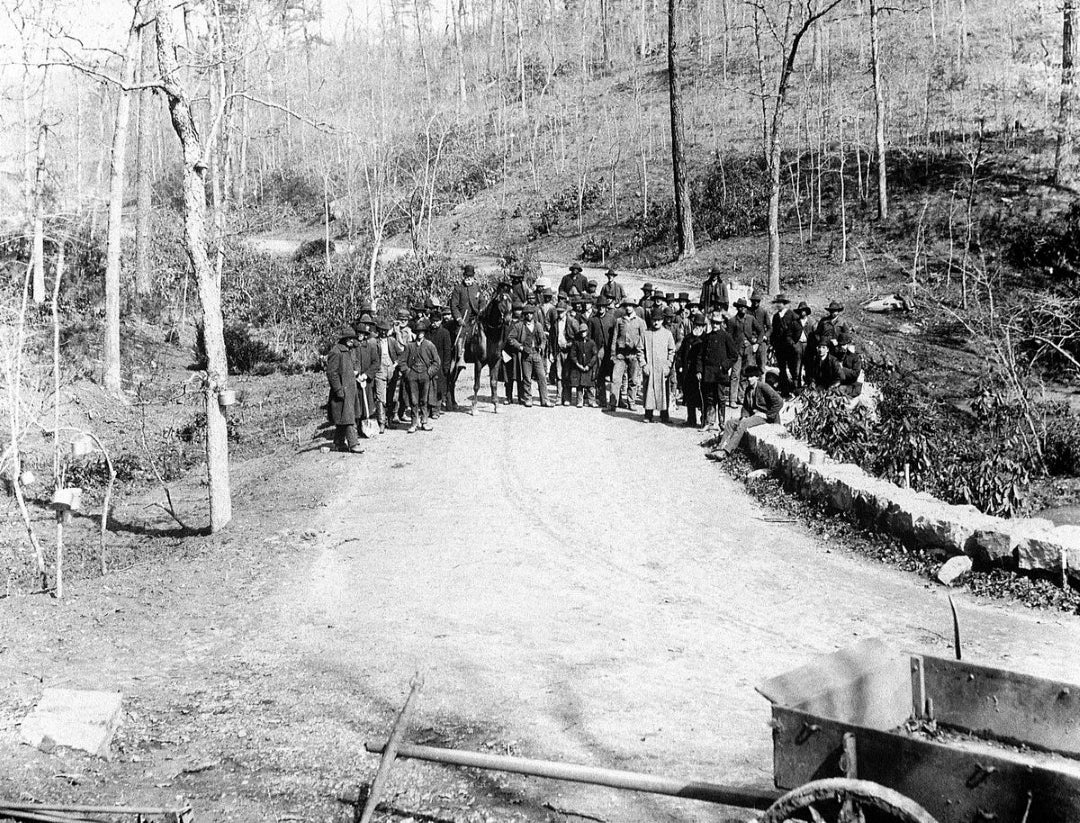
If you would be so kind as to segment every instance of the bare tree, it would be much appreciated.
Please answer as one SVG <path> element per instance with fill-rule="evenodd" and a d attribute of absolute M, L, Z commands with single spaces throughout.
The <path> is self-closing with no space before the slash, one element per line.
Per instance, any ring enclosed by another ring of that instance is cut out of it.
<path fill-rule="evenodd" d="M 176 57 L 176 41 L 168 11 L 156 1 L 152 0 L 156 25 L 156 49 L 162 87 L 167 100 L 173 127 L 181 147 L 183 169 L 184 241 L 196 278 L 202 313 L 203 337 L 207 362 L 204 392 L 207 424 L 206 445 L 211 531 L 217 531 L 226 526 L 232 517 L 229 479 L 227 423 L 220 399 L 227 386 L 228 374 L 219 286 L 206 249 L 206 207 L 205 176 L 208 163 L 195 121 L 187 91 L 182 83 Z"/>
<path fill-rule="evenodd" d="M 1075 61 L 1080 41 L 1080 31 L 1077 26 L 1077 0 L 1064 0 L 1063 10 L 1062 69 L 1057 141 L 1054 172 L 1055 182 L 1059 185 L 1071 185 L 1074 180 L 1076 168 L 1074 124 L 1075 114 Z"/>
<path fill-rule="evenodd" d="M 124 56 L 121 86 L 118 91 L 111 157 L 105 284 L 105 341 L 103 357 L 104 386 L 108 392 L 118 395 L 121 391 L 120 344 L 120 290 L 121 246 L 126 149 L 132 87 L 139 58 L 139 9 L 136 8 L 129 31 L 128 41 Z"/>
<path fill-rule="evenodd" d="M 780 68 L 775 89 L 771 94 L 772 106 L 766 130 L 766 161 L 769 180 L 768 229 L 768 287 L 772 293 L 780 290 L 780 256 L 779 207 L 781 192 L 781 138 L 791 78 L 795 70 L 797 55 L 802 39 L 815 23 L 839 5 L 840 0 L 832 0 L 815 8 L 810 4 L 803 5 L 799 0 L 784 0 L 783 8 L 784 22 L 778 27 L 766 7 L 760 3 L 754 3 L 756 35 L 759 45 L 761 41 L 760 21 L 764 20 L 780 49 Z"/>
<path fill-rule="evenodd" d="M 878 21 L 879 8 L 876 0 L 869 0 L 869 16 L 871 51 L 871 64 L 875 106 L 875 133 L 878 191 L 878 218 L 883 221 L 888 218 L 888 202 L 885 135 L 885 104 L 882 84 Z"/>
<path fill-rule="evenodd" d="M 154 91 L 149 88 L 142 88 L 138 93 L 137 144 L 136 174 L 137 178 L 136 226 L 135 243 L 135 287 L 138 295 L 145 296 L 151 292 L 152 278 L 150 267 L 150 220 L 152 185 L 152 147 L 156 121 L 154 114 Z M 140 82 L 147 83 L 153 71 L 154 34 L 152 24 L 143 25 L 140 36 L 141 59 L 140 64 Z"/>
<path fill-rule="evenodd" d="M 685 130 L 682 110 L 679 74 L 679 56 L 678 41 L 680 0 L 669 0 L 668 53 L 672 164 L 678 248 L 680 260 L 696 255 L 692 210 L 684 157 Z"/>

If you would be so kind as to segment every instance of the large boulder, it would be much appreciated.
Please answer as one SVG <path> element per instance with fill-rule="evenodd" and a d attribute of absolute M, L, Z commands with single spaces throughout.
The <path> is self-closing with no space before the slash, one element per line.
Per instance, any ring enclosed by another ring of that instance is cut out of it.
<path fill-rule="evenodd" d="M 1041 518 L 1024 518 L 1012 522 L 1012 532 L 1016 547 L 1016 552 L 1019 568 L 1026 570 L 1040 570 L 1059 569 L 1061 564 L 1061 547 L 1058 531 L 1069 527 L 1055 527 L 1051 521 Z"/>

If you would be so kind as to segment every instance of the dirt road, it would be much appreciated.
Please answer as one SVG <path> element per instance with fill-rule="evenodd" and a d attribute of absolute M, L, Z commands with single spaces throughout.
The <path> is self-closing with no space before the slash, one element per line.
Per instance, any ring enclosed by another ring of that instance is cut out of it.
<path fill-rule="evenodd" d="M 948 654 L 951 637 L 944 589 L 821 544 L 794 525 L 770 522 L 740 486 L 703 458 L 694 433 L 588 409 L 504 407 L 496 416 L 487 405 L 477 416 L 445 415 L 430 434 L 393 432 L 370 443 L 363 457 L 308 452 L 244 473 L 229 542 L 200 557 L 178 557 L 163 568 L 141 568 L 79 585 L 65 608 L 26 598 L 0 613 L 0 680 L 6 687 L 0 722 L 0 791 L 49 796 L 190 800 L 207 820 L 348 820 L 333 795 L 373 774 L 374 759 L 361 753 L 362 741 L 384 734 L 415 670 L 427 673 L 414 739 L 720 781 L 769 783 L 771 761 L 767 705 L 753 685 L 818 654 L 876 635 L 904 648 Z M 557 817 L 545 805 L 617 821 L 718 819 L 715 810 L 697 804 L 533 780 L 473 776 L 419 764 L 400 764 L 389 793 L 400 815 L 473 821 Z M 968 658 L 1080 682 L 1080 620 L 958 596 Z M 128 713 L 115 761 L 105 764 L 67 752 L 41 753 L 18 745 L 14 724 L 44 684 L 123 689 Z M 317 487 L 333 491 L 325 505 L 313 496 Z"/>

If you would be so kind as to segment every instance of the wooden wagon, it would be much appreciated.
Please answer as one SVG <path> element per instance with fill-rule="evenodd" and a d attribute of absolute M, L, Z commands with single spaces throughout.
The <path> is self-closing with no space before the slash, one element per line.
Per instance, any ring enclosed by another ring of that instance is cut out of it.
<path fill-rule="evenodd" d="M 772 702 L 775 789 L 727 785 L 426 746 L 399 745 L 391 755 L 690 798 L 757 810 L 756 823 L 795 821 L 853 823 L 896 821 L 914 823 L 1080 823 L 1080 687 L 959 661 L 896 651 L 878 641 L 866 641 L 764 682 L 757 690 Z M 385 752 L 385 745 L 368 744 L 369 752 Z"/>

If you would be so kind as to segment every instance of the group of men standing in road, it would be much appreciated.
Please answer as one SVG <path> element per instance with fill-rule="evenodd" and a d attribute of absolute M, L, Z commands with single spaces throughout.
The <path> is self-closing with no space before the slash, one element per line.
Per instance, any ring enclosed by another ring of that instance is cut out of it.
<path fill-rule="evenodd" d="M 840 318 L 844 306 L 833 301 L 820 321 L 811 322 L 812 309 L 803 301 L 793 309 L 787 295 L 775 295 L 768 310 L 759 291 L 730 303 L 728 286 L 719 267 L 711 269 L 696 300 L 688 293 L 663 292 L 646 282 L 638 299 L 627 295 L 614 269 L 608 270 L 602 288 L 574 263 L 554 291 L 543 276 L 530 285 L 520 272 L 499 281 L 489 300 L 483 301 L 473 267 L 466 265 L 445 306 L 430 296 L 424 305 L 397 311 L 397 322 L 375 317 L 373 306 L 365 305 L 357 322 L 341 330 L 327 360 L 330 420 L 337 428 L 335 444 L 341 450 L 361 451 L 356 434 L 358 419 L 375 418 L 382 432 L 396 420 L 408 423 L 409 433 L 428 429 L 441 412 L 458 409 L 454 387 L 464 363 L 483 360 L 472 344 L 485 328 L 499 339 L 492 364 L 506 388 L 506 401 L 532 406 L 534 381 L 540 406 L 569 405 L 635 411 L 640 402 L 646 422 L 670 422 L 672 410 L 681 404 L 686 410 L 686 425 L 718 433 L 719 447 L 730 454 L 748 427 L 777 420 L 784 401 L 810 385 L 822 388 L 859 385 L 862 367 L 849 326 Z M 727 409 L 741 409 L 741 416 L 725 421 Z"/>

